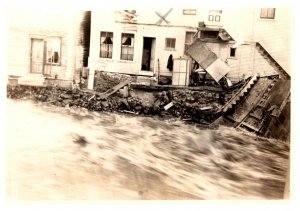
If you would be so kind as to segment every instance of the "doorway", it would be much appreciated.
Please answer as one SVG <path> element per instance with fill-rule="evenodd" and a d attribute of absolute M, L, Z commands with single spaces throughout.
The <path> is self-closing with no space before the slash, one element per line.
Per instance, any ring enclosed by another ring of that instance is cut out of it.
<path fill-rule="evenodd" d="M 39 74 L 43 74 L 44 66 L 44 40 L 42 39 L 31 38 L 31 43 L 30 62 L 30 72 L 32 73 Z"/>
<path fill-rule="evenodd" d="M 152 37 L 143 37 L 143 47 L 142 60 L 141 69 L 145 71 L 154 71 L 155 55 L 155 45 L 156 39 Z"/>

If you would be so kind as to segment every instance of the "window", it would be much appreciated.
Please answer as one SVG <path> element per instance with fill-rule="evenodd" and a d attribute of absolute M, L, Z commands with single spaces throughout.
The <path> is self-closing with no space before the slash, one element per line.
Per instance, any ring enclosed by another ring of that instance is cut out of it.
<path fill-rule="evenodd" d="M 209 15 L 208 17 L 208 21 L 211 21 L 220 22 L 221 18 L 221 16 L 219 15 Z"/>
<path fill-rule="evenodd" d="M 219 31 L 201 31 L 200 38 L 217 38 L 219 34 Z"/>
<path fill-rule="evenodd" d="M 49 65 L 50 64 L 60 65 L 61 61 L 61 38 L 57 37 L 51 37 L 53 38 L 48 38 L 46 41 L 46 61 Z"/>
<path fill-rule="evenodd" d="M 191 44 L 195 41 L 196 37 L 194 37 L 194 36 L 196 32 L 186 32 L 185 43 L 185 52 Z"/>
<path fill-rule="evenodd" d="M 174 38 L 166 38 L 165 47 L 167 49 L 175 49 L 175 47 L 176 39 Z"/>
<path fill-rule="evenodd" d="M 124 60 L 129 60 L 133 61 L 134 49 L 134 34 L 124 33 L 122 33 L 121 44 L 121 59 Z"/>
<path fill-rule="evenodd" d="M 214 21 L 214 16 L 213 15 L 209 15 L 208 20 L 210 21 Z"/>
<path fill-rule="evenodd" d="M 183 9 L 183 15 L 196 15 L 197 12 L 196 9 Z"/>
<path fill-rule="evenodd" d="M 221 20 L 221 18 L 222 10 L 209 10 L 208 17 L 208 21 L 215 22 L 220 22 Z"/>
<path fill-rule="evenodd" d="M 236 48 L 230 48 L 230 57 L 235 57 L 236 55 Z"/>
<path fill-rule="evenodd" d="M 103 58 L 112 58 L 113 44 L 113 33 L 111 32 L 101 32 L 100 35 L 100 57 Z"/>
<path fill-rule="evenodd" d="M 261 9 L 260 18 L 263 19 L 274 19 L 275 17 L 275 8 L 263 8 Z"/>

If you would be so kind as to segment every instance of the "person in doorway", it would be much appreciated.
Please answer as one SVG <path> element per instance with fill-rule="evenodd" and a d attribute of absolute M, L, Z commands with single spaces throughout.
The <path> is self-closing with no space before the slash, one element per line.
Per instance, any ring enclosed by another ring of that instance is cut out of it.
<path fill-rule="evenodd" d="M 173 71 L 173 56 L 171 53 L 168 59 L 167 66 L 167 68 L 170 70 L 168 71 Z"/>

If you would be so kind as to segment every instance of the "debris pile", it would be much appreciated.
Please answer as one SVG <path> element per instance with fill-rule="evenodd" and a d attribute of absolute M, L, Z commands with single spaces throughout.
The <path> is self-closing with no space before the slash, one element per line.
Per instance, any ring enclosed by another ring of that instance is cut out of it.
<path fill-rule="evenodd" d="M 97 94 L 88 92 L 84 90 L 55 87 L 42 87 L 20 86 L 12 86 L 8 85 L 7 90 L 7 97 L 14 99 L 29 99 L 35 101 L 47 103 L 62 107 L 84 108 L 95 111 L 107 111 L 111 112 L 116 111 L 144 115 L 156 115 L 164 117 L 174 117 L 201 123 L 209 124 L 211 122 L 220 114 L 216 113 L 221 106 L 218 93 L 203 91 L 194 91 L 186 89 L 180 90 L 156 91 L 149 91 L 149 92 L 134 90 L 127 86 L 108 97 L 103 99 Z"/>

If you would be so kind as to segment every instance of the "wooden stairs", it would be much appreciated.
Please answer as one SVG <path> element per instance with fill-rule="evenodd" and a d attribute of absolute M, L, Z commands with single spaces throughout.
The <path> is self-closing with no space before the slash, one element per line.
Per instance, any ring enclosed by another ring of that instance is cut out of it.
<path fill-rule="evenodd" d="M 226 113 L 227 111 L 231 109 L 247 94 L 257 81 L 258 79 L 258 75 L 256 74 L 246 83 L 245 83 L 243 87 L 227 102 L 219 111 L 220 112 Z"/>

